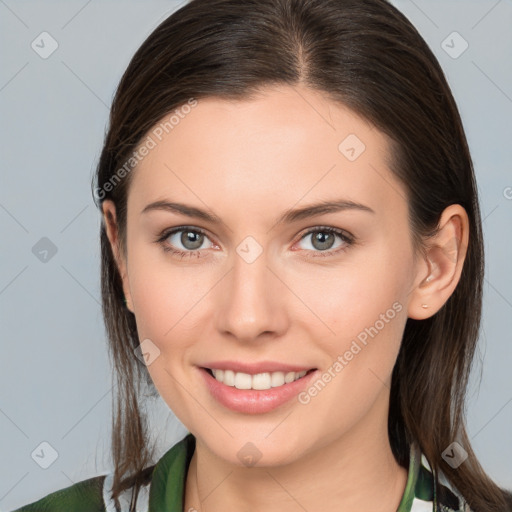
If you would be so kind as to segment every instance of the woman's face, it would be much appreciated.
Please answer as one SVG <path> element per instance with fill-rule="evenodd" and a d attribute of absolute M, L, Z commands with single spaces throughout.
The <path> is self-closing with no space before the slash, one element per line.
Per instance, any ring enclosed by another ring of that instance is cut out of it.
<path fill-rule="evenodd" d="M 391 373 L 398 353 L 413 289 L 422 278 L 414 261 L 405 190 L 387 166 L 388 148 L 385 136 L 349 110 L 304 87 L 267 88 L 257 100 L 232 102 L 214 98 L 202 99 L 171 128 L 157 127 L 149 133 L 154 143 L 135 169 L 128 197 L 127 230 L 127 259 L 123 261 L 124 286 L 129 307 L 135 314 L 139 336 L 153 382 L 163 399 L 203 446 L 228 461 L 239 465 L 253 452 L 266 465 L 290 462 L 342 437 L 349 439 L 357 432 L 385 432 Z M 292 384 L 281 381 L 291 369 L 315 370 Z M 223 369 L 227 383 L 217 382 L 204 368 Z M 308 213 L 307 209 L 324 202 L 338 205 Z M 150 207 L 155 202 L 179 203 L 179 208 Z M 247 370 L 236 376 L 234 387 L 229 385 L 230 370 Z M 238 389 L 248 385 L 272 390 Z M 249 377 L 261 371 L 269 376 Z"/>

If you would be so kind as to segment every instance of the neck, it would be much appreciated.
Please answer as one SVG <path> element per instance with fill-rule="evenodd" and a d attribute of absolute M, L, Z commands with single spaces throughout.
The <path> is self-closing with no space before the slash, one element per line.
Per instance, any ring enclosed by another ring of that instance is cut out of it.
<path fill-rule="evenodd" d="M 404 492 L 407 479 L 407 470 L 398 464 L 392 453 L 387 432 L 387 403 L 385 421 L 375 422 L 375 412 L 382 418 L 382 411 L 372 411 L 369 417 L 363 419 L 349 431 L 340 436 L 333 436 L 292 463 L 278 466 L 244 467 L 232 465 L 209 450 L 200 440 L 196 438 L 196 448 L 190 463 L 186 483 L 184 511 L 217 512 L 228 510 L 250 510 L 256 512 L 281 512 L 285 510 L 306 510 L 310 512 L 323 512 L 327 509 L 350 512 L 363 511 L 380 512 L 396 512 Z"/>

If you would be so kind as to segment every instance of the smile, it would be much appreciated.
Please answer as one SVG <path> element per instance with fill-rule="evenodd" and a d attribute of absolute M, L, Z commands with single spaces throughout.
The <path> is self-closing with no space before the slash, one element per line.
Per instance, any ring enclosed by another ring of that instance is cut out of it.
<path fill-rule="evenodd" d="M 230 410 L 246 414 L 260 414 L 269 412 L 285 404 L 290 402 L 302 392 L 319 372 L 316 368 L 308 370 L 283 372 L 279 371 L 251 374 L 232 370 L 201 367 L 197 367 L 210 395 L 216 402 Z"/>

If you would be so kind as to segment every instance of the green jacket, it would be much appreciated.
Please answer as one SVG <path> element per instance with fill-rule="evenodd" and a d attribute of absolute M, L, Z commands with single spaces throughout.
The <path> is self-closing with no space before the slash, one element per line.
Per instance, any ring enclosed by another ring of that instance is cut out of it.
<path fill-rule="evenodd" d="M 137 512 L 183 512 L 185 480 L 189 464 L 195 448 L 195 437 L 190 433 L 164 454 L 154 467 L 150 482 L 139 495 L 137 503 Z M 87 479 L 50 494 L 35 502 L 22 507 L 12 512 L 127 512 L 131 490 L 126 490 L 121 501 L 121 510 L 116 509 L 109 495 L 112 482 L 112 473 Z M 435 490 L 432 474 L 425 464 L 425 460 L 417 446 L 413 444 L 410 451 L 410 461 L 406 488 L 397 512 L 424 512 L 437 510 L 443 512 L 472 512 L 464 500 L 454 490 L 440 484 Z"/>

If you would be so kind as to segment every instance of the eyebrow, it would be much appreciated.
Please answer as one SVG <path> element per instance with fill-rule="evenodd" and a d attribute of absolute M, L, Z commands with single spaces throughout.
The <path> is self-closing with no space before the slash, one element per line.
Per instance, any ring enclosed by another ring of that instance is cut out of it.
<path fill-rule="evenodd" d="M 350 200 L 340 199 L 332 201 L 323 201 L 318 203 L 295 209 L 286 210 L 278 219 L 275 224 L 291 223 L 323 214 L 349 210 L 355 210 L 375 214 L 374 210 L 368 206 Z M 156 210 L 162 210 L 180 214 L 191 217 L 200 219 L 215 224 L 221 224 L 222 220 L 217 215 L 193 206 L 180 203 L 163 200 L 159 200 L 149 204 L 142 210 L 141 214 Z"/>

